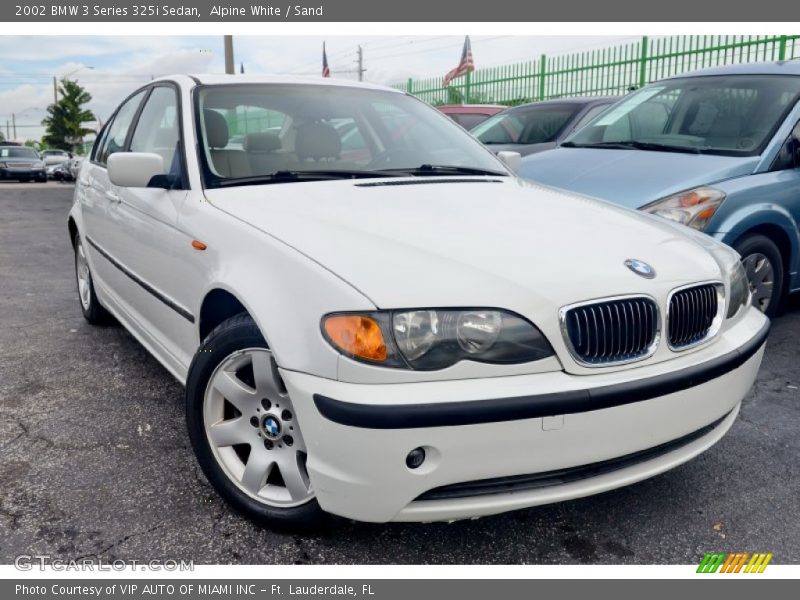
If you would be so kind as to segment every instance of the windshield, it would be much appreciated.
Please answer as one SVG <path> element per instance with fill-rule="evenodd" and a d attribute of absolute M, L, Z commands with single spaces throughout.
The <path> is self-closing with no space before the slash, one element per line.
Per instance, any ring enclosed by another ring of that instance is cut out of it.
<path fill-rule="evenodd" d="M 546 143 L 555 141 L 571 119 L 582 108 L 577 104 L 541 104 L 543 105 L 512 109 L 493 116 L 477 126 L 471 132 L 478 140 L 485 144 L 531 144 Z"/>
<path fill-rule="evenodd" d="M 754 155 L 760 153 L 796 100 L 800 91 L 800 77 L 763 75 L 734 75 L 694 77 L 663 81 L 646 87 L 628 96 L 571 137 L 566 146 L 591 147 L 636 147 L 645 149 L 729 155 Z"/>
<path fill-rule="evenodd" d="M 271 177 L 276 182 L 313 180 L 314 176 L 332 178 L 409 174 L 507 174 L 502 164 L 460 127 L 433 108 L 405 94 L 369 89 L 306 84 L 238 84 L 201 86 L 198 96 L 199 136 L 206 183 L 210 187 L 262 182 Z"/>
<path fill-rule="evenodd" d="M 27 147 L 2 147 L 0 150 L 0 158 L 21 158 L 38 159 L 38 155 L 34 149 Z"/>

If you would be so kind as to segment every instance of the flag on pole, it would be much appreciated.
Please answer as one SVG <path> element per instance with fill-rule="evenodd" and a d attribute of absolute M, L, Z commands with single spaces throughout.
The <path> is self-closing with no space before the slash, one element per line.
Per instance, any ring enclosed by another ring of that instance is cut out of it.
<path fill-rule="evenodd" d="M 330 77 L 330 71 L 328 63 L 327 55 L 326 53 L 325 42 L 323 42 L 322 66 L 322 77 Z"/>
<path fill-rule="evenodd" d="M 443 87 L 447 87 L 453 79 L 462 76 L 467 73 L 475 70 L 470 40 L 469 36 L 466 36 L 459 64 L 445 75 L 443 81 Z"/>

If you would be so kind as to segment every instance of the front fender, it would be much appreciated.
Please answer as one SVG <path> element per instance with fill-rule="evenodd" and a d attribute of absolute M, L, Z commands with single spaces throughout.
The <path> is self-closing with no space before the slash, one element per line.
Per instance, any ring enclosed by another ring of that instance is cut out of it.
<path fill-rule="evenodd" d="M 800 239 L 798 231 L 798 223 L 787 209 L 780 205 L 772 203 L 760 202 L 745 205 L 725 216 L 713 232 L 707 232 L 722 242 L 732 246 L 743 236 L 757 228 L 762 228 L 766 226 L 778 228 L 784 233 L 789 242 L 789 257 L 787 268 L 791 279 L 795 278 L 799 268 L 798 262 L 800 258 Z M 796 287 L 796 283 L 790 282 L 791 287 Z"/>
<path fill-rule="evenodd" d="M 198 316 L 204 299 L 214 288 L 224 290 L 238 299 L 255 321 L 281 368 L 333 379 L 337 379 L 339 354 L 325 342 L 320 330 L 320 321 L 323 314 L 344 310 L 375 310 L 374 305 L 352 287 L 313 261 L 292 249 L 280 244 L 270 243 L 262 238 L 261 252 L 245 251 L 228 256 L 221 268 L 212 272 L 194 309 Z M 199 319 L 197 319 L 197 335 L 199 340 Z"/>

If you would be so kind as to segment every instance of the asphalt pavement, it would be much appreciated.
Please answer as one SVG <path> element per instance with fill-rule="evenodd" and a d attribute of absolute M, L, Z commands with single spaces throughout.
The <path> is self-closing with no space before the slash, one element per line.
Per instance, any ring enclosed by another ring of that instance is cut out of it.
<path fill-rule="evenodd" d="M 698 562 L 706 551 L 774 552 L 773 563 L 800 563 L 800 299 L 795 298 L 774 325 L 760 375 L 731 431 L 720 443 L 695 460 L 672 471 L 630 487 L 579 500 L 452 524 L 362 524 L 336 518 L 318 532 L 302 534 L 260 528 L 231 511 L 209 486 L 194 459 L 183 420 L 183 388 L 121 326 L 93 327 L 80 314 L 66 223 L 72 195 L 71 185 L 0 184 L 0 497 L 0 563 L 10 563 L 19 554 L 45 554 L 64 560 L 93 557 L 109 560 L 183 559 L 202 564 L 309 564 L 544 563 L 681 564 Z"/>

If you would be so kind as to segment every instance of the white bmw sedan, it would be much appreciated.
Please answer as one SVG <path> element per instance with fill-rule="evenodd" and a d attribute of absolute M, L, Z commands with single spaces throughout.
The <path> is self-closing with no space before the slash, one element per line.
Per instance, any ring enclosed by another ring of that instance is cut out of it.
<path fill-rule="evenodd" d="M 769 326 L 766 318 L 750 306 L 747 280 L 735 252 L 700 234 L 608 204 L 524 182 L 446 116 L 405 93 L 381 87 L 330 80 L 236 76 L 176 76 L 152 82 L 127 98 L 107 123 L 80 172 L 69 220 L 81 309 L 91 324 L 115 317 L 184 385 L 189 435 L 201 467 L 219 494 L 242 513 L 264 522 L 308 523 L 326 512 L 371 522 L 456 520 L 580 497 L 640 481 L 679 465 L 709 448 L 729 430 L 758 371 Z"/>

